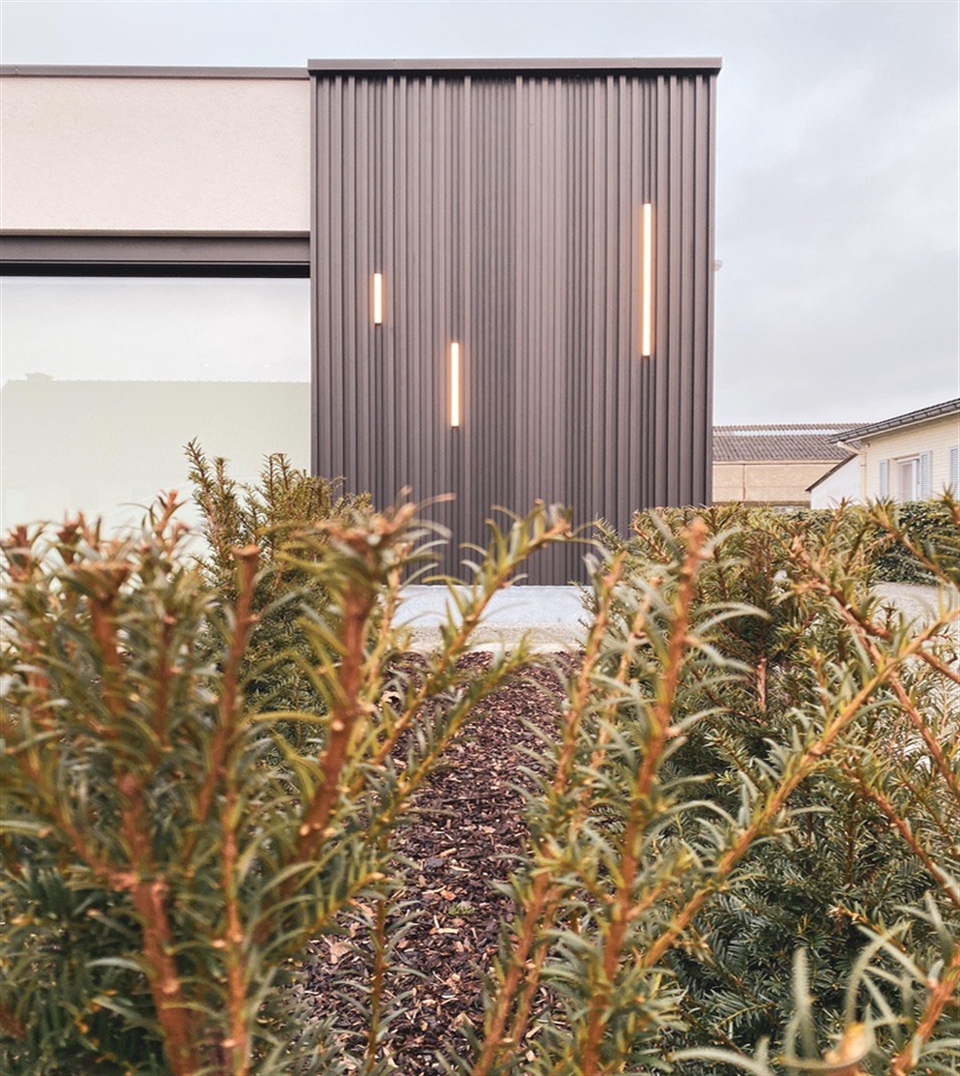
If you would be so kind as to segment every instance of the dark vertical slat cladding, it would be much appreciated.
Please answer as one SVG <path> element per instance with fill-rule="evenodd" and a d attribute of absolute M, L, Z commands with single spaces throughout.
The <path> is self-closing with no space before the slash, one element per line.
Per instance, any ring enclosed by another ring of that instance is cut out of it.
<path fill-rule="evenodd" d="M 704 372 L 705 388 L 702 402 L 703 416 L 697 416 L 705 431 L 706 451 L 702 463 L 703 472 L 701 478 L 703 492 L 702 503 L 712 504 L 713 422 L 713 362 L 715 273 L 714 264 L 715 236 L 715 218 L 714 214 L 716 171 L 715 142 L 716 132 L 716 108 L 715 79 L 703 78 L 704 93 L 708 100 L 705 109 L 708 126 L 706 138 L 706 151 L 700 167 L 706 171 L 704 197 L 705 201 L 702 226 L 705 231 L 704 254 L 706 261 L 707 291 L 706 296 L 704 357 L 696 356 Z"/>
<path fill-rule="evenodd" d="M 614 65 L 608 70 L 343 70 L 315 70 L 312 268 L 314 379 L 314 467 L 321 473 L 344 476 L 350 488 L 369 488 L 377 504 L 390 504 L 404 484 L 421 500 L 452 491 L 458 499 L 429 511 L 453 530 L 455 541 L 485 542 L 484 520 L 495 503 L 523 513 L 537 497 L 571 504 L 578 524 L 602 515 L 625 530 L 635 509 L 656 504 L 705 502 L 709 497 L 713 278 L 714 69 L 628 69 Z M 654 354 L 641 357 L 642 204 L 654 205 Z M 581 574 L 582 548 L 570 547 L 530 565 L 531 582 L 558 583 Z M 461 427 L 449 427 L 449 347 L 461 343 Z M 384 273 L 384 324 L 372 325 L 372 273 Z"/>

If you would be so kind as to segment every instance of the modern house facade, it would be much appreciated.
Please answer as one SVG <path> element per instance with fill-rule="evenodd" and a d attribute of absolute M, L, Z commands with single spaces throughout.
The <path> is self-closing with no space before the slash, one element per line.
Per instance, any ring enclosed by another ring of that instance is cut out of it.
<path fill-rule="evenodd" d="M 483 521 L 495 503 L 522 512 L 537 498 L 570 504 L 579 523 L 602 516 L 624 528 L 633 509 L 656 504 L 706 503 L 710 498 L 714 123 L 715 60 L 312 62 L 305 70 L 3 69 L 0 221 L 6 306 L 14 324 L 3 344 L 12 362 L 3 405 L 37 409 L 4 444 L 5 517 L 31 511 L 31 463 L 23 426 L 44 424 L 43 388 L 65 395 L 61 381 L 139 382 L 117 394 L 153 432 L 164 431 L 174 453 L 206 410 L 218 414 L 209 430 L 192 429 L 211 453 L 232 457 L 238 477 L 250 477 L 260 456 L 278 449 L 389 504 L 407 486 L 418 501 L 452 491 L 457 499 L 436 511 L 458 541 L 483 541 Z M 118 454 L 131 452 L 110 395 L 77 389 L 77 408 Z M 76 422 L 67 417 L 32 446 L 68 469 L 85 465 Z M 151 347 L 112 320 L 119 309 L 152 302 L 162 280 L 167 306 L 139 321 Z M 29 330 L 31 309 L 73 325 L 68 357 L 45 367 L 43 355 L 65 352 L 51 325 Z M 579 571 L 577 549 L 541 563 L 535 582 L 565 582 Z M 158 382 L 179 384 L 183 393 L 208 393 L 209 407 L 181 406 Z M 78 507 L 68 492 L 53 490 L 36 515 Z M 118 332 L 127 344 L 109 372 L 99 356 Z M 173 469 L 172 457 L 141 465 L 152 480 Z M 34 375 L 30 394 L 12 385 Z M 151 413 L 150 397 L 164 400 L 163 413 Z M 91 451 L 90 468 L 110 465 Z"/>

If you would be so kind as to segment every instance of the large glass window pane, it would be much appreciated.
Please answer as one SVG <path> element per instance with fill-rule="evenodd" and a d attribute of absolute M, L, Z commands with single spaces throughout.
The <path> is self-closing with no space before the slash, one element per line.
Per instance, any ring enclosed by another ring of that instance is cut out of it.
<path fill-rule="evenodd" d="M 0 324 L 3 526 L 40 519 L 60 520 L 67 511 L 102 515 L 109 527 L 136 522 L 159 490 L 189 491 L 184 445 L 196 437 L 209 455 L 230 458 L 232 475 L 244 480 L 254 478 L 266 453 L 283 451 L 300 467 L 308 466 L 310 431 L 309 364 L 309 280 L 7 277 L 0 281 Z"/>

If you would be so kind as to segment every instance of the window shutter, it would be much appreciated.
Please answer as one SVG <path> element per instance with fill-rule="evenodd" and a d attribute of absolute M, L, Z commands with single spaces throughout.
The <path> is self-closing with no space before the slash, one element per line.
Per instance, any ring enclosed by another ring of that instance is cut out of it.
<path fill-rule="evenodd" d="M 960 445 L 954 445 L 950 447 L 949 468 L 949 476 L 950 490 L 955 497 L 960 495 Z"/>
<path fill-rule="evenodd" d="M 889 460 L 882 458 L 879 462 L 879 481 L 878 496 L 881 498 L 889 498 Z"/>
<path fill-rule="evenodd" d="M 919 499 L 924 500 L 930 498 L 932 494 L 932 452 L 928 452 L 920 453 L 919 460 Z"/>

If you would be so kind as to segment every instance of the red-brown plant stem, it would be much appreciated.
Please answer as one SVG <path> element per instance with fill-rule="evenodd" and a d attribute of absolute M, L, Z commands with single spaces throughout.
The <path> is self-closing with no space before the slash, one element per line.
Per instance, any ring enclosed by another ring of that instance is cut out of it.
<path fill-rule="evenodd" d="M 939 660 L 936 656 L 928 651 L 918 653 L 918 657 L 939 673 L 956 684 L 960 685 L 960 673 Z"/>
<path fill-rule="evenodd" d="M 960 894 L 950 880 L 940 869 L 929 854 L 916 839 L 908 823 L 904 820 L 886 797 L 878 790 L 869 786 L 847 763 L 841 762 L 841 768 L 846 776 L 853 782 L 863 796 L 875 804 L 889 820 L 907 845 L 942 889 L 947 898 L 960 909 Z"/>
<path fill-rule="evenodd" d="M 374 593 L 370 587 L 354 584 L 347 589 L 343 601 L 343 657 L 337 671 L 339 686 L 338 700 L 330 716 L 328 742 L 321 759 L 321 782 L 303 815 L 298 835 L 297 858 L 301 863 L 312 860 L 320 846 L 334 806 L 340 793 L 340 776 L 347 760 L 348 750 L 356 723 L 363 717 L 364 709 L 360 701 L 360 695 L 364 680 L 364 660 L 366 627 L 375 603 Z"/>
<path fill-rule="evenodd" d="M 27 780 L 45 800 L 44 806 L 56 828 L 66 837 L 70 845 L 79 857 L 91 870 L 98 879 L 109 886 L 119 889 L 125 888 L 124 882 L 117 883 L 118 873 L 95 850 L 67 813 L 48 792 L 44 782 L 42 770 L 36 757 L 35 749 L 31 744 L 27 749 L 32 753 L 25 758 L 21 753 L 8 749 L 8 753 L 12 757 Z M 4 722 L 5 731 L 10 726 Z"/>
<path fill-rule="evenodd" d="M 930 993 L 924 1012 L 910 1041 L 892 1061 L 890 1069 L 890 1076 L 906 1076 L 916 1068 L 920 1049 L 931 1037 L 942 1012 L 948 1003 L 958 1004 L 957 991 L 960 986 L 960 943 L 954 947 L 950 962 L 945 968 L 940 980 Z"/>
<path fill-rule="evenodd" d="M 634 890 L 640 862 L 640 846 L 650 807 L 650 800 L 665 747 L 672 733 L 673 709 L 685 654 L 689 645 L 690 613 L 695 595 L 696 575 L 705 556 L 703 549 L 707 534 L 706 524 L 698 517 L 687 528 L 688 549 L 680 573 L 674 620 L 669 633 L 664 671 L 657 687 L 657 698 L 651 710 L 652 733 L 645 747 L 644 756 L 634 784 L 629 815 L 624 833 L 619 877 L 603 949 L 602 962 L 604 985 L 593 991 L 590 1002 L 580 1067 L 582 1076 L 596 1076 L 600 1063 L 600 1048 L 612 986 L 619 968 L 625 937 L 634 913 Z"/>
<path fill-rule="evenodd" d="M 236 879 L 237 846 L 234 817 L 235 793 L 228 760 L 236 737 L 240 668 L 251 630 L 258 618 L 251 612 L 259 549 L 255 544 L 233 550 L 238 567 L 238 592 L 232 636 L 223 675 L 223 684 L 218 707 L 218 724 L 212 741 L 210 762 L 198 798 L 195 827 L 185 843 L 181 858 L 187 864 L 199 839 L 201 828 L 209 817 L 217 791 L 225 785 L 225 795 L 220 817 L 223 840 L 223 878 L 226 918 L 224 939 L 229 1015 L 229 1037 L 219 1045 L 222 1052 L 229 1051 L 234 1076 L 245 1076 L 249 1069 L 249 1030 L 245 1019 L 246 989 L 243 946 L 244 938 Z"/>
<path fill-rule="evenodd" d="M 120 587 L 129 574 L 129 564 L 104 562 L 96 565 L 95 570 L 102 582 L 102 590 L 90 598 L 91 629 L 93 636 L 101 651 L 102 658 L 107 671 L 104 681 L 103 698 L 113 718 L 119 718 L 124 712 L 123 692 L 121 686 L 123 674 L 123 664 L 117 641 L 115 617 L 115 600 Z M 112 729 L 106 734 L 116 736 L 116 731 Z"/>
<path fill-rule="evenodd" d="M 600 643 L 610 619 L 610 598 L 601 601 L 588 645 L 592 652 L 591 661 L 582 663 L 571 702 L 571 709 L 576 722 L 567 726 L 562 766 L 569 774 L 579 726 L 593 690 L 590 676 L 600 656 Z M 507 1037 L 508 1042 L 519 1043 L 525 1035 L 547 952 L 547 946 L 540 946 L 527 966 L 527 971 Z M 633 618 L 614 679 L 621 686 L 627 682 L 638 642 L 642 636 L 651 601 L 647 596 Z M 581 791 L 576 813 L 570 825 L 568 840 L 573 840 L 585 822 L 589 810 L 590 785 L 585 783 Z M 610 738 L 609 725 L 602 722 L 597 739 L 597 746 L 591 755 L 590 773 L 598 772 Z M 605 594 L 612 596 L 612 591 L 622 574 L 625 554 L 614 558 L 603 584 Z M 547 904 L 541 919 L 541 934 L 553 928 L 560 901 L 554 899 Z M 619 704 L 619 698 L 609 697 L 600 713 L 608 719 Z M 557 784 L 558 767 L 552 790 L 558 799 L 564 788 Z"/>
<path fill-rule="evenodd" d="M 118 788 L 125 802 L 121 810 L 120 833 L 129 852 L 131 871 L 126 884 L 139 918 L 143 935 L 143 949 L 148 981 L 163 1037 L 165 1050 L 174 1076 L 191 1076 L 200 1066 L 200 1058 L 195 1052 L 193 1026 L 175 959 L 175 941 L 166 906 L 167 884 L 162 878 L 155 877 L 150 826 L 139 781 L 133 774 L 126 774 L 118 779 Z"/>
<path fill-rule="evenodd" d="M 0 1001 L 0 1030 L 7 1036 L 22 1041 L 26 1034 L 26 1027 L 6 1005 L 6 1004 Z"/>
<path fill-rule="evenodd" d="M 940 774 L 950 790 L 955 801 L 960 803 L 960 782 L 945 758 L 940 744 L 929 728 L 906 691 L 898 674 L 891 676 L 891 684 L 903 708 L 914 727 L 920 734 Z"/>
<path fill-rule="evenodd" d="M 226 918 L 226 934 L 224 939 L 228 987 L 229 1037 L 221 1045 L 229 1052 L 232 1060 L 231 1067 L 232 1076 L 247 1076 L 249 1069 L 250 1036 L 246 1018 L 247 986 L 244 974 L 245 961 L 244 954 L 245 935 L 240 914 L 237 869 L 238 852 L 235 817 L 236 797 L 232 777 L 228 775 L 221 821 L 224 834 L 223 859 L 223 877 Z"/>
<path fill-rule="evenodd" d="M 159 652 L 156 671 L 153 678 L 158 687 L 153 708 L 153 731 L 160 749 L 165 748 L 168 744 L 167 714 L 171 679 L 170 654 L 171 637 L 176 621 L 172 614 L 166 613 L 163 617 Z"/>
<path fill-rule="evenodd" d="M 856 717 L 862 707 L 876 690 L 886 681 L 899 664 L 916 654 L 938 628 L 934 624 L 918 633 L 896 658 L 884 663 L 882 667 L 834 717 L 817 741 L 808 748 L 801 757 L 794 773 L 783 782 L 769 798 L 755 821 L 742 831 L 734 843 L 720 858 L 712 875 L 711 884 L 695 893 L 640 959 L 641 967 L 653 967 L 676 942 L 708 899 L 726 880 L 757 838 L 765 831 L 799 785 L 815 770 L 840 734 Z"/>
<path fill-rule="evenodd" d="M 960 783 L 944 756 L 941 746 L 933 735 L 906 691 L 898 673 L 894 672 L 889 680 L 903 709 L 922 738 L 941 775 L 950 789 L 954 797 L 960 800 Z M 876 636 L 887 640 L 892 637 L 889 631 L 863 618 L 843 603 L 840 594 L 831 588 L 826 588 L 837 603 L 842 616 L 857 633 L 874 663 L 881 664 L 883 654 L 871 636 Z M 941 623 L 945 625 L 960 617 L 960 609 L 956 609 Z M 927 651 L 920 651 L 917 656 L 923 658 L 929 655 Z M 941 671 L 950 671 L 938 661 Z"/>
<path fill-rule="evenodd" d="M 539 932 L 537 928 L 546 907 L 555 900 L 558 892 L 547 869 L 543 868 L 535 877 L 530 895 L 513 947 L 511 959 L 489 1020 L 480 1054 L 471 1072 L 471 1076 L 486 1076 L 503 1048 L 516 1045 L 513 1040 L 507 1041 L 503 1035 L 517 991 L 527 970 L 529 955 Z"/>
<path fill-rule="evenodd" d="M 238 566 L 239 592 L 236 607 L 232 637 L 223 675 L 223 686 L 218 705 L 219 721 L 212 740 L 210 762 L 198 795 L 194 834 L 185 844 L 182 858 L 185 863 L 189 860 L 198 839 L 200 829 L 209 817 L 215 796 L 224 776 L 224 764 L 235 730 L 235 715 L 239 691 L 239 671 L 251 629 L 258 619 L 252 612 L 253 589 L 260 549 L 255 544 L 233 550 Z"/>
<path fill-rule="evenodd" d="M 504 1034 L 518 990 L 526 978 L 526 988 L 520 1012 L 528 1011 L 538 984 L 542 959 L 530 962 L 530 953 L 538 936 L 543 934 L 542 922 L 546 916 L 551 922 L 560 890 L 554 883 L 549 866 L 541 865 L 535 874 L 530 895 L 513 946 L 510 962 L 488 1021 L 480 1054 L 471 1071 L 471 1076 L 487 1076 L 504 1047 L 516 1042 L 513 1032 L 506 1040 Z M 590 674 L 599 660 L 603 634 L 608 622 L 613 588 L 622 571 L 624 555 L 615 559 L 603 583 L 602 598 L 587 640 L 584 657 L 565 718 L 563 744 L 551 785 L 551 795 L 556 801 L 568 786 L 575 756 L 576 733 L 591 695 Z M 517 1034 L 524 1019 L 520 1016 L 512 1023 Z M 541 857 L 545 851 L 541 848 L 536 850 Z"/>

